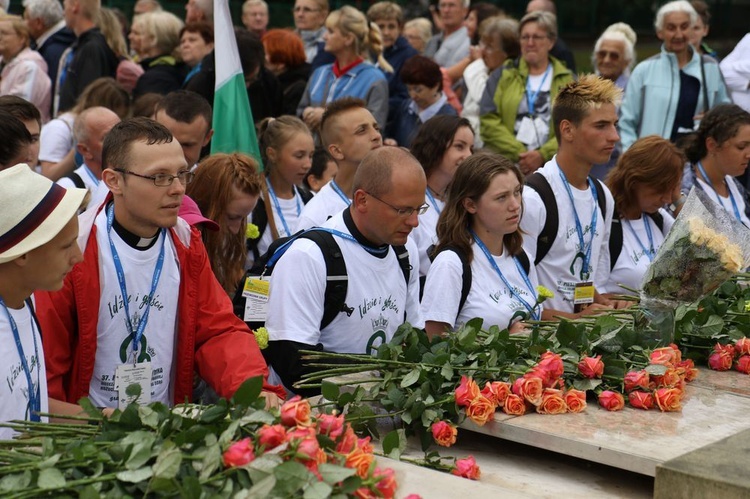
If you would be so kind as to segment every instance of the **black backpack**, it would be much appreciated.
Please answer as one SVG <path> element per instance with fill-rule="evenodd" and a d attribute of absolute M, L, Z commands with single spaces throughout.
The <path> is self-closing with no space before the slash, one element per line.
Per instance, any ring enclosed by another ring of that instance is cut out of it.
<path fill-rule="evenodd" d="M 65 177 L 69 179 L 73 182 L 75 187 L 78 188 L 85 189 L 86 187 L 84 183 L 82 178 L 74 171 L 70 173 Z"/>
<path fill-rule="evenodd" d="M 456 247 L 452 246 L 443 247 L 440 252 L 434 252 L 435 248 L 434 245 L 428 248 L 428 253 L 432 262 L 441 251 L 453 251 L 460 259 L 462 266 L 462 282 L 461 295 L 457 315 L 460 313 L 466 301 L 472 285 L 472 275 L 471 266 L 468 258 L 463 251 Z M 525 251 L 522 251 L 516 256 L 527 275 L 530 270 L 530 261 Z"/>
<path fill-rule="evenodd" d="M 620 217 L 616 210 L 614 210 L 609 242 L 610 262 L 610 270 L 613 269 L 622 251 L 623 243 L 623 231 Z M 650 214 L 646 214 L 655 222 L 659 230 L 663 232 L 664 220 L 662 215 L 658 212 Z"/>
<path fill-rule="evenodd" d="M 262 195 L 261 198 L 252 212 L 252 223 L 258 227 L 258 234 L 257 238 L 246 240 L 246 247 L 249 252 L 252 252 L 254 260 L 258 260 L 261 256 L 258 250 L 258 245 L 268 224 L 268 212 Z M 307 204 L 312 199 L 313 195 L 308 189 L 299 188 L 297 189 L 302 199 L 303 204 Z"/>
<path fill-rule="evenodd" d="M 326 288 L 324 294 L 324 311 L 320 326 L 320 331 L 328 326 L 339 313 L 343 312 L 350 316 L 354 312 L 354 308 L 349 306 L 345 303 L 348 286 L 348 276 L 345 262 L 339 246 L 330 232 L 316 227 L 306 230 L 302 230 L 290 236 L 278 239 L 271 244 L 267 252 L 254 262 L 253 267 L 246 272 L 233 299 L 234 312 L 240 319 L 244 318 L 245 303 L 246 299 L 242 294 L 245 281 L 250 276 L 271 276 L 275 264 L 297 238 L 303 238 L 311 240 L 320 248 L 326 264 Z M 405 246 L 393 246 L 400 267 L 408 287 L 411 271 L 408 251 Z M 264 326 L 264 322 L 246 322 L 252 330 Z"/>
<path fill-rule="evenodd" d="M 537 239 L 537 246 L 534 264 L 538 265 L 540 261 L 544 258 L 551 248 L 555 240 L 559 225 L 559 216 L 554 193 L 547 179 L 540 172 L 535 172 L 527 177 L 525 185 L 535 190 L 539 195 L 546 209 L 546 218 L 545 223 Z M 604 192 L 604 186 L 599 180 L 593 177 L 589 177 L 595 182 L 596 186 L 597 203 L 602 214 L 602 218 L 606 217 L 606 198 Z"/>

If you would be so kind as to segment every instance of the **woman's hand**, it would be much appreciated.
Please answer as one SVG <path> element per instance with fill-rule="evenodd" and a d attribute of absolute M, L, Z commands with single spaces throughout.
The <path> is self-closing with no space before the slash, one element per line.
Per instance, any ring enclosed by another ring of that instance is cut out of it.
<path fill-rule="evenodd" d="M 284 400 L 279 397 L 276 393 L 268 391 L 262 391 L 260 395 L 261 397 L 265 398 L 266 409 L 280 408 L 284 401 Z"/>
<path fill-rule="evenodd" d="M 527 175 L 534 172 L 543 166 L 544 160 L 541 153 L 537 150 L 523 152 L 519 154 L 519 166 L 523 174 Z"/>
<path fill-rule="evenodd" d="M 302 115 L 302 119 L 308 126 L 312 130 L 317 130 L 320 124 L 321 119 L 324 112 L 324 108 L 320 107 L 308 107 L 304 109 Z"/>

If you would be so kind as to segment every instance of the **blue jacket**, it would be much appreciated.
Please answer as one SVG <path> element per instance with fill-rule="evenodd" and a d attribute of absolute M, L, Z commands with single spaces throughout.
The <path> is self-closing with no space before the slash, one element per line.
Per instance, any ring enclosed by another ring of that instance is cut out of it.
<path fill-rule="evenodd" d="M 638 138 L 654 134 L 669 139 L 671 135 L 680 94 L 680 71 L 675 54 L 666 51 L 663 46 L 661 52 L 639 63 L 633 71 L 626 88 L 619 123 L 623 151 L 628 149 Z M 703 60 L 709 104 L 709 109 L 719 104 L 731 103 L 717 61 L 709 56 L 704 56 Z M 693 50 L 692 59 L 681 69 L 688 75 L 695 77 L 703 84 L 703 79 L 701 75 L 700 54 Z M 704 93 L 701 87 L 695 114 L 704 113 Z"/>
<path fill-rule="evenodd" d="M 63 53 L 76 39 L 74 32 L 66 27 L 64 27 L 54 33 L 40 46 L 36 49 L 47 63 L 48 69 L 48 74 L 52 83 L 52 91 L 54 96 L 59 63 Z"/>
<path fill-rule="evenodd" d="M 389 99 L 389 121 L 392 121 L 396 116 L 397 111 L 402 102 L 409 99 L 407 88 L 400 78 L 400 71 L 404 63 L 410 58 L 418 54 L 417 50 L 413 48 L 403 36 L 399 36 L 393 45 L 384 50 L 383 55 L 387 62 L 393 67 L 393 73 L 386 73 L 386 77 L 388 81 Z"/>
<path fill-rule="evenodd" d="M 386 124 L 388 112 L 388 85 L 384 73 L 377 67 L 365 61 L 359 64 L 337 79 L 333 72 L 333 64 L 322 66 L 315 70 L 311 76 L 301 100 L 297 108 L 297 113 L 300 117 L 306 107 L 325 107 L 328 103 L 346 96 L 361 98 L 366 101 L 367 107 L 382 127 Z"/>
<path fill-rule="evenodd" d="M 418 114 L 410 107 L 412 99 L 407 99 L 402 102 L 400 106 L 396 111 L 396 117 L 385 131 L 385 137 L 394 139 L 402 147 L 410 148 L 413 140 L 416 136 L 422 124 Z M 437 112 L 434 116 L 441 115 L 449 115 L 456 116 L 457 112 L 447 101 Z"/>

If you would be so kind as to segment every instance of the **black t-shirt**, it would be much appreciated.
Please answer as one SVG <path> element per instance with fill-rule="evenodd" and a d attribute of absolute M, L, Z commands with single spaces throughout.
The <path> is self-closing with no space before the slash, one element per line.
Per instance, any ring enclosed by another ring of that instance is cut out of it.
<path fill-rule="evenodd" d="M 677 132 L 680 128 L 691 131 L 694 127 L 694 119 L 701 87 L 701 83 L 698 78 L 688 75 L 684 72 L 680 70 L 680 93 L 674 122 L 670 138 L 673 142 L 687 132 Z"/>

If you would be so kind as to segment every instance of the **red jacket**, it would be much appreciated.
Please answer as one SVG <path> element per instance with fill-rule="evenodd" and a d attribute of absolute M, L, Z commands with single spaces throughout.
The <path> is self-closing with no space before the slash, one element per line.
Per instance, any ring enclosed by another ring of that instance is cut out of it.
<path fill-rule="evenodd" d="M 268 369 L 253 335 L 244 323 L 234 315 L 231 302 L 213 274 L 200 233 L 178 218 L 178 224 L 168 231 L 173 240 L 180 269 L 177 336 L 171 382 L 175 405 L 192 399 L 194 370 L 213 387 L 220 396 L 229 398 L 246 379 L 260 375 L 265 377 L 264 389 L 285 397 L 284 388 L 267 384 Z M 37 312 L 43 334 L 43 348 L 45 354 L 49 397 L 75 403 L 82 397 L 87 396 L 93 374 L 97 344 L 97 327 L 100 299 L 98 248 L 94 223 L 99 208 L 85 211 L 79 218 L 80 230 L 78 239 L 84 258 L 65 278 L 63 288 L 56 292 L 39 292 L 35 293 Z"/>

